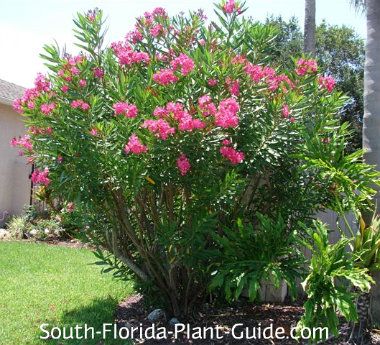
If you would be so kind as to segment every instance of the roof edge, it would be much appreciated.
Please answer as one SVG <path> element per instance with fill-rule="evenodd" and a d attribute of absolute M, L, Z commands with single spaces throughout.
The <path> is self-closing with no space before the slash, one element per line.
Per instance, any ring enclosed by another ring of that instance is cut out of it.
<path fill-rule="evenodd" d="M 8 105 L 12 105 L 13 103 L 13 101 L 11 100 L 0 96 L 0 104 Z"/>

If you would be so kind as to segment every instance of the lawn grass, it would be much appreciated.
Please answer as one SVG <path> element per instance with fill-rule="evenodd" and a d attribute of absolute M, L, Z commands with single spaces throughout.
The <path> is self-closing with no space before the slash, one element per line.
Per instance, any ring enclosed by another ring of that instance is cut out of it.
<path fill-rule="evenodd" d="M 103 323 L 113 322 L 114 312 L 118 301 L 133 291 L 125 282 L 114 280 L 110 274 L 100 274 L 100 267 L 92 264 L 98 259 L 88 250 L 43 244 L 23 242 L 0 242 L 0 345 L 81 344 L 85 345 L 99 344 L 99 339 L 92 341 L 71 340 L 59 341 L 38 339 L 43 334 L 39 328 L 42 323 L 48 323 L 53 326 L 86 324 L 100 330 Z M 107 341 L 100 344 L 121 344 L 120 340 L 116 342 Z"/>

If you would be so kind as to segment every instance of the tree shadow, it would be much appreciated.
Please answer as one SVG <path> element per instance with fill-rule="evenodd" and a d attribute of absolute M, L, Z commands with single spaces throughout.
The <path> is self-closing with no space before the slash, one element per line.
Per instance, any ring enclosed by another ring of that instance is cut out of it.
<path fill-rule="evenodd" d="M 50 338 L 41 341 L 47 345 L 126 345 L 132 344 L 126 340 L 117 340 L 113 339 L 113 333 L 108 333 L 104 340 L 101 333 L 97 334 L 97 331 L 102 332 L 104 323 L 115 324 L 115 313 L 118 301 L 110 296 L 106 298 L 93 300 L 90 304 L 65 312 L 59 320 L 49 321 L 43 322 L 49 326 L 44 325 L 44 330 L 50 333 Z M 39 329 L 37 336 L 38 338 L 47 336 L 46 332 Z M 82 327 L 77 333 L 82 339 L 78 338 L 74 327 L 78 325 Z M 87 339 L 84 339 L 85 332 L 85 325 L 87 325 Z M 64 335 L 71 338 L 67 339 L 63 339 Z M 61 331 L 60 339 L 56 339 L 59 335 Z M 113 331 L 113 325 L 109 328 Z M 55 326 L 61 330 L 55 329 Z M 94 331 L 90 330 L 91 326 Z"/>

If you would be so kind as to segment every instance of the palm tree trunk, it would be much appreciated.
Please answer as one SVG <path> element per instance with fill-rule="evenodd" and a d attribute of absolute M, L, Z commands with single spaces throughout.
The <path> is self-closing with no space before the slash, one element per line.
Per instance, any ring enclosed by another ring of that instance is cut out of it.
<path fill-rule="evenodd" d="M 304 52 L 313 56 L 315 56 L 316 50 L 316 0 L 305 0 L 305 11 L 304 34 Z"/>
<path fill-rule="evenodd" d="M 380 0 L 367 0 L 366 4 L 367 8 L 367 31 L 366 54 L 364 82 L 364 107 L 363 130 L 363 147 L 366 151 L 365 156 L 366 163 L 375 165 L 378 171 L 380 168 Z M 372 316 L 375 323 L 380 323 L 380 290 L 378 287 L 380 283 L 380 273 L 375 273 L 374 277 L 377 282 L 376 286 L 372 291 Z M 380 197 L 379 188 L 376 187 L 378 192 L 375 199 L 378 214 L 380 210 Z"/>

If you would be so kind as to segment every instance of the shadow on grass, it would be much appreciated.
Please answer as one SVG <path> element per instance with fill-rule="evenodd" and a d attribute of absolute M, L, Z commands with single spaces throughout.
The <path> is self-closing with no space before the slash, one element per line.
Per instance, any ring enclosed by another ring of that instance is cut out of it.
<path fill-rule="evenodd" d="M 103 339 L 102 334 L 96 334 L 97 331 L 103 332 L 103 324 L 108 323 L 114 324 L 115 313 L 118 301 L 110 297 L 102 299 L 94 299 L 91 304 L 68 311 L 57 321 L 52 322 L 46 321 L 45 324 L 44 329 L 51 333 L 53 337 L 42 341 L 49 345 L 121 345 L 132 344 L 125 340 L 113 340 L 113 333 L 107 333 L 106 339 Z M 83 339 L 78 339 L 76 332 L 74 328 L 77 325 L 82 327 L 77 333 Z M 47 333 L 43 331 L 39 331 L 38 338 L 42 337 L 46 337 Z M 86 324 L 88 329 L 87 333 L 87 339 L 84 339 Z M 61 335 L 60 339 L 56 339 L 59 334 L 61 331 Z M 108 327 L 113 331 L 113 325 Z M 69 339 L 63 339 L 64 334 Z M 56 327 L 61 330 L 53 329 Z M 92 327 L 94 331 L 92 333 L 91 328 Z"/>

